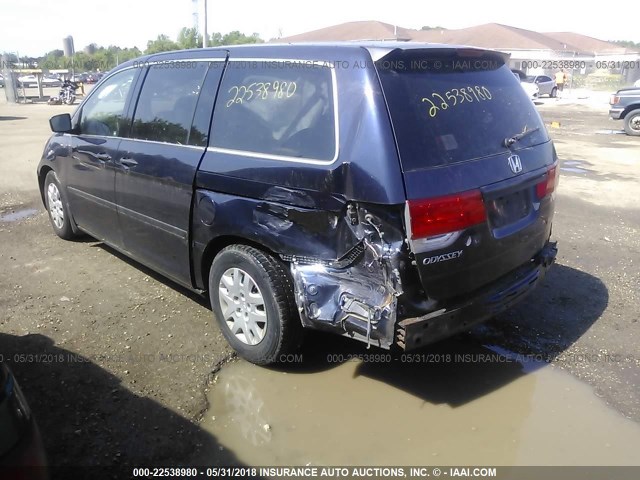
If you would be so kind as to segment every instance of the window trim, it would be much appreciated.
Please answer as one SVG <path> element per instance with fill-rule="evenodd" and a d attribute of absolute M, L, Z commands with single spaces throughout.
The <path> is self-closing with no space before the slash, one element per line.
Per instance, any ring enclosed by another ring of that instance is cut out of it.
<path fill-rule="evenodd" d="M 227 63 L 236 62 L 285 62 L 311 64 L 317 64 L 324 67 L 330 68 L 332 87 L 334 122 L 334 133 L 335 145 L 333 157 L 329 160 L 297 157 L 264 153 L 247 150 L 222 148 L 214 146 L 215 135 L 215 123 L 212 122 L 210 139 L 207 148 L 207 152 L 211 152 L 269 160 L 325 166 L 334 164 L 339 159 L 340 145 L 339 110 L 337 79 L 335 66 L 334 62 L 321 60 L 282 58 L 247 58 L 237 57 L 227 59 Z M 218 100 L 214 106 L 214 118 L 216 109 L 220 108 Z M 224 81 L 224 74 L 220 82 L 220 89 Z"/>
<path fill-rule="evenodd" d="M 104 83 L 116 75 L 136 67 L 132 65 L 117 70 L 106 76 L 97 84 L 79 106 L 77 110 L 77 128 L 80 129 L 84 115 L 84 110 L 86 105 L 94 95 L 97 95 L 97 93 Z M 131 88 L 127 95 L 124 108 L 122 113 L 127 114 L 138 81 L 140 77 L 139 71 L 133 78 Z M 90 134 L 83 134 L 80 130 L 79 133 L 75 134 L 83 137 L 98 138 L 126 138 L 119 135 L 114 136 L 110 136 Z"/>
<path fill-rule="evenodd" d="M 134 63 L 125 67 L 118 68 L 107 73 L 95 86 L 89 93 L 79 106 L 73 116 L 75 117 L 76 113 L 78 114 L 78 127 L 81 121 L 83 110 L 85 105 L 103 83 L 113 76 L 129 69 L 148 70 L 149 66 L 169 61 L 167 60 L 154 60 L 152 61 L 145 61 L 143 66 Z M 228 59 L 228 54 L 224 57 L 183 58 L 170 60 L 176 62 L 214 62 L 216 61 L 224 63 L 222 68 L 226 68 L 226 63 Z M 103 136 L 88 134 L 82 136 L 104 138 Z M 110 138 L 119 138 L 123 139 L 130 138 L 127 136 L 111 136 Z M 140 72 L 138 72 L 135 80 L 136 84 L 140 79 Z M 226 52 L 226 50 L 218 50 L 221 52 Z M 135 59 L 131 62 L 136 62 L 139 60 Z M 128 110 L 127 105 L 124 110 Z M 137 87 L 134 84 L 132 88 Z M 138 99 L 136 96 L 136 105 Z"/>
<path fill-rule="evenodd" d="M 206 148 L 202 146 L 195 146 L 188 143 L 180 143 L 157 140 L 151 140 L 138 138 L 134 136 L 134 127 L 135 117 L 144 88 L 149 74 L 153 65 L 166 62 L 167 60 L 162 61 L 146 62 L 143 67 L 138 66 L 143 72 L 140 77 L 141 83 L 139 88 L 136 93 L 136 97 L 130 108 L 131 112 L 131 127 L 128 132 L 127 139 L 134 141 L 138 141 L 165 145 L 195 147 L 201 149 Z M 197 59 L 192 61 L 205 62 L 209 63 L 206 69 L 200 85 L 203 86 L 209 71 L 214 60 L 208 58 L 206 59 Z M 201 92 L 200 92 L 196 101 L 193 114 L 190 121 L 187 137 L 188 142 L 191 130 Z M 226 68 L 226 58 L 216 60 L 222 64 L 222 68 Z M 189 59 L 181 59 L 174 62 L 193 62 Z"/>

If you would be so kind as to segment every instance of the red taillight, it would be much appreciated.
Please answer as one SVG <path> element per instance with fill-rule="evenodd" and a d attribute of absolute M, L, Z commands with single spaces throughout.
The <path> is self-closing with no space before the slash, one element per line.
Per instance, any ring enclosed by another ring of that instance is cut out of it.
<path fill-rule="evenodd" d="M 558 177 L 558 170 L 557 165 L 549 169 L 547 173 L 547 178 L 541 182 L 536 185 L 536 197 L 540 200 L 553 193 L 557 185 Z"/>
<path fill-rule="evenodd" d="M 620 100 L 620 97 L 616 95 L 611 95 L 610 98 L 610 104 L 613 105 L 618 104 Z"/>
<path fill-rule="evenodd" d="M 470 226 L 482 223 L 486 220 L 486 212 L 480 190 L 475 190 L 457 194 L 428 199 L 408 201 L 411 229 L 411 238 L 416 239 L 434 236 L 461 230 Z"/>

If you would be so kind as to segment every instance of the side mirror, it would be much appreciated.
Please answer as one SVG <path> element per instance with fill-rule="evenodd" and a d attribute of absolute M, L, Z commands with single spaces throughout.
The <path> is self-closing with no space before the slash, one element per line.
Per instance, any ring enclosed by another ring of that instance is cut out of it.
<path fill-rule="evenodd" d="M 70 114 L 66 113 L 65 114 L 61 114 L 51 117 L 49 121 L 51 130 L 56 133 L 68 133 L 72 131 L 72 127 L 71 118 Z"/>

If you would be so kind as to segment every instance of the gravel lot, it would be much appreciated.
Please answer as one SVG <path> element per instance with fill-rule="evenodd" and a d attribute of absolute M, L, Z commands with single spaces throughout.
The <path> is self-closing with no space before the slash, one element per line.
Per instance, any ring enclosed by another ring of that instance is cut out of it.
<path fill-rule="evenodd" d="M 48 119 L 51 115 L 74 109 L 64 106 L 0 104 L 0 171 L 0 216 L 34 209 L 37 214 L 18 221 L 0 221 L 0 268 L 4 273 L 0 278 L 0 355 L 10 363 L 37 417 L 45 442 L 50 462 L 56 465 L 173 464 L 186 459 L 200 446 L 211 448 L 212 437 L 201 431 L 196 422 L 208 406 L 204 392 L 215 366 L 230 358 L 231 352 L 215 325 L 206 300 L 177 286 L 90 238 L 75 242 L 60 241 L 53 233 L 38 193 L 35 170 L 49 133 Z"/>
<path fill-rule="evenodd" d="M 0 270 L 0 354 L 14 369 L 41 427 L 52 465 L 171 464 L 185 461 L 200 450 L 217 448 L 216 439 L 197 425 L 207 407 L 205 392 L 213 377 L 212 372 L 232 356 L 217 328 L 205 300 L 179 287 L 89 238 L 75 242 L 62 242 L 52 232 L 36 188 L 35 169 L 48 135 L 48 116 L 73 109 L 65 106 L 29 105 L 12 106 L 0 103 L 0 217 Z M 492 343 L 520 353 L 540 354 L 589 384 L 613 408 L 640 423 L 640 288 L 640 154 L 640 139 L 618 134 L 623 125 L 607 119 L 606 105 L 549 100 L 538 106 L 547 124 L 559 122 L 559 127 L 548 126 L 559 154 L 562 166 L 554 231 L 561 252 L 545 283 L 526 303 L 473 331 L 471 337 L 481 344 Z M 36 214 L 8 222 L 5 215 L 35 208 Z"/>
<path fill-rule="evenodd" d="M 606 105 L 547 100 L 538 107 L 546 123 L 559 122 L 559 127 L 548 127 L 560 157 L 561 175 L 554 227 L 554 237 L 559 243 L 558 262 L 539 291 L 533 293 L 529 300 L 477 330 L 485 342 L 489 338 L 517 352 L 541 354 L 593 386 L 596 393 L 626 416 L 640 422 L 640 260 L 640 154 L 640 138 L 627 136 L 621 133 L 622 124 L 608 119 Z"/>

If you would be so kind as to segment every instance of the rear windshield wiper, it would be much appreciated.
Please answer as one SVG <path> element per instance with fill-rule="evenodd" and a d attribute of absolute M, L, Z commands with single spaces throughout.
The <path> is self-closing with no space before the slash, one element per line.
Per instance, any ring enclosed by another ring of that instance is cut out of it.
<path fill-rule="evenodd" d="M 529 130 L 528 131 L 525 125 L 525 129 L 520 133 L 513 136 L 509 138 L 505 138 L 503 142 L 503 145 L 508 148 L 518 141 L 535 132 L 540 130 L 540 126 Z"/>

